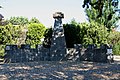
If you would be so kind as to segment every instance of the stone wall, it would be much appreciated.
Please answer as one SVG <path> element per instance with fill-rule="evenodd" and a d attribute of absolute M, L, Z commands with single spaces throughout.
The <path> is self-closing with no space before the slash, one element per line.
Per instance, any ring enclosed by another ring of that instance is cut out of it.
<path fill-rule="evenodd" d="M 7 63 L 9 59 L 9 62 L 13 63 L 20 62 L 32 62 L 37 61 L 35 62 L 42 61 L 85 61 L 100 62 L 107 62 L 107 57 L 106 52 L 107 54 L 107 49 L 104 44 L 104 47 L 103 44 L 100 48 L 96 48 L 98 47 L 94 45 L 90 45 L 86 48 L 84 48 L 84 46 L 80 44 L 75 44 L 74 48 L 67 48 L 66 50 L 66 54 L 56 54 L 54 55 L 50 53 L 52 53 L 50 49 L 51 48 L 44 48 L 43 45 L 37 45 L 35 49 L 30 48 L 30 45 L 22 45 L 19 49 L 19 47 L 16 46 L 18 45 L 7 45 L 5 49 L 5 59 Z"/>

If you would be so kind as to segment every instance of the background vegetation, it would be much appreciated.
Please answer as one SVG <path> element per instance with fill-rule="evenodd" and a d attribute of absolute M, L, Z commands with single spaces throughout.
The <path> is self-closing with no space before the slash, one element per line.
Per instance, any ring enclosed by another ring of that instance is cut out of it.
<path fill-rule="evenodd" d="M 113 53 L 119 55 L 120 55 L 120 40 L 119 36 L 120 38 L 120 33 L 116 31 L 115 32 L 116 27 L 117 27 L 119 26 L 115 24 L 119 21 L 117 20 L 120 20 L 120 16 L 116 14 L 116 12 L 118 8 L 118 3 L 120 2 L 115 2 L 120 0 L 108 0 L 110 1 L 104 0 L 84 0 L 83 4 L 83 8 L 85 8 L 86 15 L 88 16 L 88 19 L 90 23 L 94 21 L 95 22 L 100 23 L 98 24 L 104 25 L 105 28 L 106 26 L 108 33 L 107 39 L 107 43 L 114 45 L 113 46 Z"/>
<path fill-rule="evenodd" d="M 31 44 L 33 48 L 34 47 L 35 47 L 36 44 L 41 44 L 41 42 L 42 44 L 41 39 L 45 37 L 43 36 L 46 29 L 44 25 L 42 23 L 41 24 L 37 18 L 33 18 L 30 20 L 27 19 L 29 18 L 21 17 L 12 17 L 8 20 L 7 20 L 3 22 L 7 22 L 7 24 L 3 25 L 0 26 L 0 56 L 4 56 L 4 51 L 5 45 L 8 45 L 15 44 L 19 46 L 22 44 Z"/>

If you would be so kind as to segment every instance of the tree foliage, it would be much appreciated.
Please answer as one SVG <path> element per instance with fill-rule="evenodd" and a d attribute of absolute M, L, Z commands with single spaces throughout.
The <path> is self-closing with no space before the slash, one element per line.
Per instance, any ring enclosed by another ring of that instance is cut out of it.
<path fill-rule="evenodd" d="M 84 0 L 83 7 L 83 9 L 86 5 L 88 9 L 90 4 L 91 6 L 92 7 L 97 10 L 99 14 L 98 15 L 97 17 L 101 17 L 102 15 L 102 11 L 104 4 L 105 0 Z"/>
<path fill-rule="evenodd" d="M 21 26 L 15 26 L 11 24 L 7 24 L 9 25 L 1 26 L 0 27 L 0 56 L 4 56 L 4 51 L 5 45 L 12 44 L 18 44 L 16 43 L 20 40 L 17 40 L 21 37 L 19 36 L 20 34 L 21 30 L 22 31 L 21 27 L 22 28 Z"/>
<path fill-rule="evenodd" d="M 79 42 L 79 35 L 80 29 L 78 25 L 76 24 L 65 24 L 63 25 L 64 29 L 64 30 L 66 42 L 67 47 L 73 47 L 75 43 Z M 72 23 L 74 23 L 73 20 Z"/>
<path fill-rule="evenodd" d="M 28 19 L 23 17 L 12 17 L 14 18 L 10 18 L 10 20 L 6 20 L 7 22 L 7 24 L 2 26 L 0 26 L 0 56 L 3 56 L 5 45 L 10 44 L 8 45 L 13 44 L 19 45 L 24 44 L 35 44 L 33 45 L 37 44 L 40 44 L 41 42 L 41 40 L 39 39 L 43 38 L 44 31 L 46 30 L 45 26 L 39 22 L 36 18 L 32 19 L 32 22 L 28 21 Z M 26 32 L 28 29 L 28 33 L 26 35 Z"/>
<path fill-rule="evenodd" d="M 113 32 L 112 31 L 108 37 L 109 44 L 113 44 L 113 53 L 117 55 L 120 55 L 120 32 L 114 31 Z"/>
<path fill-rule="evenodd" d="M 120 42 L 120 32 L 114 31 L 113 32 L 112 31 L 108 37 L 109 43 L 111 44 L 115 44 Z"/>
<path fill-rule="evenodd" d="M 103 25 L 108 28 L 109 32 L 110 31 L 112 27 L 116 27 L 116 25 L 115 25 L 117 21 L 119 18 L 116 16 L 113 5 L 112 4 L 112 0 L 107 1 L 105 0 L 97 0 L 99 1 L 93 0 L 88 0 L 89 1 L 89 5 L 87 6 L 92 5 L 90 7 L 85 9 L 86 13 L 87 17 L 88 15 L 88 20 L 91 22 L 93 20 Z M 85 5 L 85 4 L 86 3 L 82 4 Z M 83 0 L 85 1 L 87 0 L 85 0 Z"/>
<path fill-rule="evenodd" d="M 51 40 L 53 31 L 52 28 L 48 28 L 48 30 L 47 28 L 44 34 L 44 39 L 43 46 L 46 48 L 50 48 L 51 46 Z"/>
<path fill-rule="evenodd" d="M 29 23 L 29 22 L 28 18 L 24 17 L 20 16 L 22 17 L 17 16 L 19 17 L 12 17 L 8 20 L 10 24 L 11 23 L 13 25 L 24 25 Z"/>
<path fill-rule="evenodd" d="M 86 45 L 91 44 L 98 44 L 107 43 L 107 33 L 108 35 L 107 29 L 103 26 L 105 25 L 100 25 L 100 24 L 96 22 L 92 22 L 90 23 L 85 23 L 71 24 L 66 24 L 64 25 L 65 35 L 67 47 L 73 47 L 75 43 L 76 44 L 82 44 Z"/>
<path fill-rule="evenodd" d="M 0 26 L 0 44 L 6 44 L 7 40 L 7 31 L 8 31 L 7 29 L 6 31 L 4 26 Z M 8 38 L 9 38 L 9 37 L 8 36 Z"/>
<path fill-rule="evenodd" d="M 35 17 L 34 17 L 28 22 L 31 23 L 40 23 L 40 21 Z"/>
<path fill-rule="evenodd" d="M 27 44 L 36 45 L 37 44 L 41 44 L 41 39 L 45 36 L 43 36 L 46 29 L 44 25 L 40 23 L 39 24 L 37 23 L 32 23 L 28 25 L 28 29 L 26 41 Z"/>
<path fill-rule="evenodd" d="M 120 55 L 120 40 L 119 42 L 113 45 L 113 53 L 116 55 Z"/>
<path fill-rule="evenodd" d="M 119 51 L 120 53 L 120 46 L 119 42 L 120 44 L 120 39 L 119 37 L 120 33 L 115 31 L 111 31 L 114 30 L 111 28 L 115 28 L 119 26 L 116 25 L 117 21 L 118 23 L 119 17 L 117 14 L 116 16 L 115 9 L 116 8 L 118 7 L 118 2 L 116 2 L 113 0 L 108 0 L 110 1 L 104 0 L 84 0 L 83 7 L 84 8 L 87 6 L 86 10 L 85 8 L 86 14 L 88 17 L 88 19 L 90 23 L 94 21 L 100 24 L 105 26 L 108 30 L 109 31 L 109 35 L 106 36 L 108 36 L 107 39 L 107 43 L 112 44 L 113 46 L 113 53 L 116 54 L 120 54 Z"/>

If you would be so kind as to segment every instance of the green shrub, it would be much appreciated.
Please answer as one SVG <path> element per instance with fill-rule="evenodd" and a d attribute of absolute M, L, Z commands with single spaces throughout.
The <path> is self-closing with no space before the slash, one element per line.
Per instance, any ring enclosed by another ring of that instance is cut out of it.
<path fill-rule="evenodd" d="M 46 29 L 44 25 L 40 23 L 32 23 L 28 25 L 28 29 L 26 41 L 26 44 L 30 44 L 34 46 L 38 44 L 39 44 L 43 43 L 41 41 L 41 39 L 45 37 L 43 36 Z"/>
<path fill-rule="evenodd" d="M 114 43 L 113 50 L 113 54 L 118 55 L 120 55 L 120 42 L 115 44 Z"/>
<path fill-rule="evenodd" d="M 112 31 L 108 37 L 108 41 L 110 45 L 111 43 L 113 46 L 113 53 L 116 55 L 120 55 L 120 32 L 114 31 L 113 32 Z"/>

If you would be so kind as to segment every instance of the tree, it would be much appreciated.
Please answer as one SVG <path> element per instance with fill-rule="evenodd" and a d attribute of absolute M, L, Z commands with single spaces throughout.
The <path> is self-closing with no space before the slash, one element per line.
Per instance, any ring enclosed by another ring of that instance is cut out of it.
<path fill-rule="evenodd" d="M 13 44 L 17 44 L 18 40 L 20 36 L 20 32 L 22 31 L 21 28 L 21 26 L 14 26 L 11 24 L 7 24 L 9 25 L 1 26 L 0 27 L 0 56 L 4 56 L 4 53 L 5 45 L 7 45 L 10 44 L 8 45 Z"/>
<path fill-rule="evenodd" d="M 94 8 L 98 10 L 99 14 L 98 17 L 101 17 L 102 13 L 102 11 L 104 4 L 105 0 L 84 0 L 83 7 L 83 9 L 86 5 L 88 9 L 90 4 L 93 8 Z"/>
<path fill-rule="evenodd" d="M 51 40 L 53 31 L 52 28 L 48 28 L 48 30 L 47 28 L 44 34 L 44 39 L 43 46 L 46 48 L 50 48 L 51 46 Z"/>
<path fill-rule="evenodd" d="M 12 35 L 11 31 L 11 27 L 12 29 L 11 25 L 8 25 L 4 26 L 0 26 L 0 44 L 6 45 L 5 44 L 13 42 L 12 41 L 12 37 L 11 33 Z"/>
<path fill-rule="evenodd" d="M 40 23 L 40 21 L 35 17 L 34 17 L 28 22 L 31 23 Z"/>
<path fill-rule="evenodd" d="M 86 5 L 90 6 L 91 4 L 91 7 L 85 9 L 86 13 L 88 17 L 88 19 L 91 23 L 92 20 L 104 25 L 104 26 L 108 28 L 108 31 L 110 31 L 112 27 L 116 27 L 115 24 L 117 22 L 118 18 L 115 13 L 114 8 L 112 5 L 112 0 L 107 1 L 105 0 L 96 0 L 98 1 L 94 0 L 88 0 L 89 4 L 87 2 L 87 5 L 85 1 L 87 0 L 84 0 L 84 5 L 83 3 L 84 6 L 83 7 Z"/>
<path fill-rule="evenodd" d="M 107 33 L 108 35 L 107 29 L 104 27 L 105 26 L 98 23 L 93 21 L 94 22 L 88 23 L 83 23 L 79 24 L 80 29 L 79 36 L 79 40 L 81 41 L 80 44 L 88 45 L 89 44 L 95 44 L 99 45 L 103 43 L 107 43 Z"/>
<path fill-rule="evenodd" d="M 103 43 L 107 43 L 107 38 L 108 34 L 107 30 L 104 26 L 104 25 L 98 23 L 93 21 L 90 22 L 92 23 L 77 23 L 72 21 L 70 24 L 64 24 L 65 37 L 66 41 L 67 47 L 74 47 L 74 44 L 81 44 L 86 45 L 91 44 L 95 44 L 99 45 Z"/>
<path fill-rule="evenodd" d="M 112 31 L 108 37 L 109 43 L 112 44 L 116 44 L 120 42 L 120 32 L 114 31 Z"/>
<path fill-rule="evenodd" d="M 10 22 L 12 23 L 9 22 L 7 25 L 1 26 L 0 27 L 0 56 L 3 56 L 4 55 L 4 51 L 5 45 L 9 45 L 14 44 L 18 45 L 25 44 L 25 42 L 28 44 L 36 45 L 37 44 L 41 44 L 41 43 L 40 39 L 43 38 L 44 31 L 46 30 L 45 26 L 44 26 L 40 23 L 29 23 L 31 24 L 25 23 L 23 27 L 22 22 L 20 22 L 21 23 L 17 25 L 13 22 L 14 23 Z M 16 24 L 18 20 L 18 23 L 19 21 L 19 19 L 17 20 L 15 20 Z M 26 31 L 28 31 L 28 32 L 26 36 Z M 14 21 L 14 19 L 12 20 Z M 28 25 L 25 25 L 26 24 Z M 27 36 L 27 39 L 26 37 Z"/>
<path fill-rule="evenodd" d="M 119 15 L 115 15 L 117 14 L 115 13 L 117 8 L 118 8 L 118 4 L 119 0 L 109 0 L 109 1 L 107 0 L 84 0 L 83 9 L 86 5 L 87 7 L 85 10 L 88 17 L 89 22 L 92 22 L 93 21 L 105 26 L 106 27 L 108 28 L 109 34 L 108 33 L 106 40 L 107 38 L 107 43 L 112 44 L 113 46 L 113 53 L 116 54 L 120 54 L 119 51 L 120 53 L 120 43 L 119 45 L 120 41 L 120 36 L 119 38 L 120 33 L 115 31 L 111 31 L 114 30 L 110 28 L 114 28 L 119 27 L 115 24 L 117 23 L 119 19 Z M 102 5 L 100 10 L 100 1 L 102 2 L 101 5 Z M 99 3 L 97 2 L 99 1 Z M 92 7 L 89 7 L 90 6 Z"/>
<path fill-rule="evenodd" d="M 34 46 L 37 44 L 41 44 L 41 39 L 45 36 L 43 36 L 46 29 L 44 25 L 40 23 L 39 24 L 37 23 L 32 23 L 28 25 L 28 29 L 26 41 L 26 44 L 30 44 Z"/>
<path fill-rule="evenodd" d="M 67 47 L 70 48 L 74 47 L 74 44 L 77 43 L 78 43 L 79 39 L 79 31 L 80 29 L 77 22 L 73 20 L 73 22 L 72 20 L 70 24 L 65 24 L 63 25 L 64 29 L 64 31 L 66 42 Z"/>
<path fill-rule="evenodd" d="M 24 25 L 29 23 L 28 18 L 22 17 L 23 16 L 19 17 L 12 17 L 8 20 L 10 24 L 11 23 L 13 25 Z"/>
<path fill-rule="evenodd" d="M 17 44 L 19 37 L 20 39 L 20 34 L 22 31 L 22 26 L 15 26 L 11 24 L 7 24 L 9 25 L 1 26 L 0 27 L 0 44 L 6 45 L 7 44 Z"/>
<path fill-rule="evenodd" d="M 114 45 L 113 46 L 113 53 L 117 55 L 120 55 L 120 32 L 114 31 L 109 33 L 111 34 L 108 36 L 109 45 L 110 44 Z"/>

